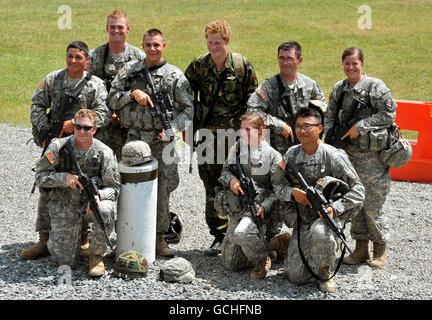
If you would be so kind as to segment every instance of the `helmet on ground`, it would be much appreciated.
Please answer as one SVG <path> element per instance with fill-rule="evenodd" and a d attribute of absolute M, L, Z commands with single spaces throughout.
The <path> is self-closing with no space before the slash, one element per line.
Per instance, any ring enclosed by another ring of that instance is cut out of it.
<path fill-rule="evenodd" d="M 321 178 L 316 182 L 315 190 L 316 189 L 322 192 L 324 196 L 328 201 L 333 200 L 331 201 L 336 201 L 342 197 L 345 193 L 349 191 L 349 187 L 347 183 L 341 180 L 334 177 L 329 176 L 325 176 Z"/>
<path fill-rule="evenodd" d="M 134 251 L 128 251 L 121 254 L 116 260 L 114 268 L 114 274 L 121 278 L 127 279 L 131 279 L 145 277 L 148 271 L 148 264 L 146 258 L 141 253 Z"/>
<path fill-rule="evenodd" d="M 181 237 L 182 229 L 183 229 L 182 224 L 178 215 L 172 212 L 170 212 L 170 225 L 168 230 L 164 235 L 165 241 L 170 244 L 175 244 L 179 243 Z"/>
<path fill-rule="evenodd" d="M 134 166 L 143 164 L 152 160 L 152 156 L 150 147 L 146 142 L 139 140 L 134 140 L 136 141 L 131 141 L 125 144 L 122 149 L 122 162 L 127 166 Z"/>

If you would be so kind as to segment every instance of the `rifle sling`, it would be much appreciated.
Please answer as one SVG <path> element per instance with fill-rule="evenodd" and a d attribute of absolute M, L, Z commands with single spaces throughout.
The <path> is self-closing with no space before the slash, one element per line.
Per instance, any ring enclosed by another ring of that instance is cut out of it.
<path fill-rule="evenodd" d="M 307 262 L 300 245 L 300 229 L 301 221 L 297 202 L 295 202 L 295 206 L 297 215 L 297 242 L 300 255 L 302 261 L 306 268 L 313 277 L 318 280 L 322 281 L 326 281 L 332 279 L 336 274 L 338 272 L 341 265 L 343 261 L 343 259 L 345 255 L 346 249 L 345 245 L 341 242 L 341 246 L 343 246 L 340 258 L 339 259 L 337 265 L 333 274 L 330 278 L 326 279 L 323 279 L 320 277 L 315 273 L 314 273 L 312 269 Z"/>

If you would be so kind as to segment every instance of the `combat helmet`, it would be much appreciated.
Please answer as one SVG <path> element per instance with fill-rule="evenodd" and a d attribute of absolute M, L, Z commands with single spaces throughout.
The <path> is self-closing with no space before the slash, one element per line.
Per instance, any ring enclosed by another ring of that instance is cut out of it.
<path fill-rule="evenodd" d="M 379 155 L 381 163 L 390 167 L 397 168 L 401 167 L 408 163 L 412 156 L 412 147 L 408 140 L 401 138 L 387 149 L 381 151 Z"/>
<path fill-rule="evenodd" d="M 346 193 L 349 191 L 349 187 L 347 183 L 337 178 L 329 176 L 325 176 L 321 178 L 316 182 L 315 189 L 321 191 L 326 199 L 329 201 L 336 201 L 342 197 Z"/>
<path fill-rule="evenodd" d="M 129 251 L 122 253 L 117 259 L 113 271 L 115 275 L 121 278 L 128 279 L 132 279 L 146 277 L 148 270 L 148 266 L 147 259 L 141 253 L 134 251 Z"/>
<path fill-rule="evenodd" d="M 172 244 L 178 244 L 180 240 L 183 227 L 179 217 L 176 213 L 170 212 L 170 223 L 168 231 L 164 233 L 164 238 L 167 243 Z"/>
<path fill-rule="evenodd" d="M 149 146 L 146 142 L 139 140 L 134 140 L 136 141 L 131 141 L 125 144 L 122 149 L 122 162 L 127 166 L 134 166 L 143 164 L 152 160 L 151 150 Z"/>

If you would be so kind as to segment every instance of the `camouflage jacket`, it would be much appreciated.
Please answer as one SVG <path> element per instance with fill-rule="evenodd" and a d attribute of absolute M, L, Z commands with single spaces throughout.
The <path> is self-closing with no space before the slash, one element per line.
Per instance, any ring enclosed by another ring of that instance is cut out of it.
<path fill-rule="evenodd" d="M 124 65 L 126 63 L 133 60 L 141 60 L 145 59 L 145 54 L 143 51 L 136 47 L 127 43 L 124 51 L 120 55 L 119 59 L 115 59 L 112 54 L 109 50 L 108 43 L 102 45 L 91 50 L 89 54 L 90 57 L 89 68 L 92 73 L 100 78 L 105 81 L 112 81 L 119 71 Z"/>
<path fill-rule="evenodd" d="M 159 118 L 153 119 L 148 106 L 140 106 L 135 100 L 131 100 L 130 95 L 133 90 L 140 89 L 150 95 L 151 91 L 149 87 L 139 75 L 144 68 L 145 60 L 128 62 L 119 72 L 112 83 L 112 87 L 109 96 L 109 105 L 114 110 L 118 110 L 118 112 L 122 126 L 142 131 L 159 133 L 164 128 Z M 173 104 L 173 109 L 169 116 L 171 125 L 177 132 L 184 131 L 187 121 L 192 121 L 193 111 L 193 95 L 189 83 L 183 73 L 176 67 L 168 63 L 166 63 L 156 69 L 150 68 L 150 73 L 156 89 L 163 95 L 168 95 Z"/>
<path fill-rule="evenodd" d="M 331 94 L 325 118 L 324 132 L 326 133 L 334 124 L 338 101 L 343 90 L 345 92 L 342 103 L 342 112 L 339 118 L 342 122 L 349 121 L 345 117 L 351 113 L 353 107 L 359 104 L 356 102 L 362 102 L 363 108 L 370 108 L 370 115 L 355 123 L 361 137 L 365 135 L 369 132 L 382 128 L 388 128 L 393 122 L 396 116 L 396 109 L 397 105 L 392 97 L 390 90 L 380 79 L 368 77 L 365 73 L 360 81 L 354 85 L 350 85 L 346 79 L 336 83 Z"/>
<path fill-rule="evenodd" d="M 107 92 L 102 80 L 93 75 L 78 94 L 68 89 L 64 88 L 66 82 L 67 74 L 66 69 L 51 71 L 39 85 L 32 97 L 32 102 L 30 114 L 30 120 L 33 126 L 37 130 L 32 132 L 35 134 L 44 126 L 49 125 L 49 118 L 47 113 L 48 108 L 52 116 L 59 110 L 61 98 L 63 92 L 73 96 L 77 95 L 77 103 L 67 110 L 64 116 L 64 120 L 69 120 L 73 118 L 78 110 L 85 108 L 91 109 L 97 114 L 97 126 L 102 127 L 108 124 L 110 120 L 111 112 L 107 105 Z M 84 72 L 80 82 L 76 84 L 76 88 L 85 78 L 88 72 Z M 37 136 L 34 140 L 38 140 Z"/>
<path fill-rule="evenodd" d="M 264 140 L 255 150 L 249 151 L 248 147 L 242 143 L 240 146 L 240 163 L 246 176 L 251 177 L 255 180 L 260 192 L 255 199 L 258 203 L 264 207 L 265 212 L 270 212 L 277 199 L 274 193 L 271 181 L 271 176 L 274 172 L 278 164 L 283 157 Z M 230 188 L 230 181 L 236 177 L 236 170 L 232 167 L 236 162 L 236 158 L 235 149 L 238 152 L 237 146 L 239 142 L 237 142 L 230 151 L 228 157 L 223 166 L 220 178 L 217 180 L 226 188 Z"/>
<path fill-rule="evenodd" d="M 43 157 L 39 159 L 36 165 L 36 183 L 39 187 L 50 188 L 50 198 L 53 200 L 62 200 L 62 196 L 69 192 L 78 201 L 81 197 L 78 191 L 66 186 L 65 179 L 67 173 L 77 174 L 71 161 L 62 149 L 66 142 L 71 140 L 72 146 L 75 152 L 79 163 L 83 172 L 92 178 L 96 178 L 97 184 L 100 192 L 101 200 L 108 200 L 117 201 L 120 191 L 121 179 L 116 159 L 111 149 L 95 138 L 91 147 L 87 150 L 82 150 L 77 147 L 75 143 L 75 138 L 73 135 L 68 137 L 59 139 L 53 139 L 46 151 Z"/>
<path fill-rule="evenodd" d="M 252 112 L 256 112 L 263 116 L 265 125 L 271 128 L 282 128 L 286 125 L 287 119 L 292 119 L 289 113 L 282 106 L 280 100 L 281 97 L 287 97 L 292 99 L 293 114 L 295 115 L 299 109 L 308 107 L 310 100 L 321 100 L 324 107 L 322 112 L 325 112 L 326 106 L 326 101 L 323 93 L 316 81 L 300 73 L 297 73 L 298 76 L 293 89 L 288 88 L 286 82 L 282 80 L 285 90 L 281 96 L 276 75 L 264 81 L 258 89 L 257 88 L 248 101 L 248 113 Z"/>
<path fill-rule="evenodd" d="M 320 142 L 317 151 L 312 155 L 308 155 L 304 152 L 301 144 L 293 146 L 286 153 L 276 169 L 272 179 L 273 186 L 277 197 L 282 201 L 287 202 L 288 214 L 286 221 L 291 227 L 295 224 L 296 218 L 295 201 L 292 197 L 292 192 L 294 188 L 301 188 L 299 181 L 295 179 L 286 166 L 289 161 L 295 164 L 297 168 L 309 185 L 314 187 L 319 179 L 328 176 L 340 179 L 348 184 L 349 190 L 343 197 L 331 204 L 334 209 L 334 216 L 343 220 L 348 221 L 358 212 L 364 200 L 365 194 L 364 186 L 345 152 L 327 144 Z M 311 223 L 318 218 L 318 213 L 313 211 L 308 207 L 298 204 L 299 211 L 302 223 L 307 224 Z M 290 177 L 288 180 L 285 169 Z"/>
<path fill-rule="evenodd" d="M 225 64 L 219 72 L 209 53 L 204 54 L 192 61 L 186 70 L 185 75 L 189 81 L 194 92 L 199 96 L 194 98 L 199 100 L 203 107 L 203 126 L 214 126 L 231 127 L 227 124 L 231 118 L 237 118 L 246 111 L 246 102 L 258 85 L 256 75 L 252 65 L 246 58 L 234 53 L 229 52 Z M 208 109 L 211 104 L 217 88 L 222 81 L 222 85 L 219 94 L 214 103 L 212 110 Z M 241 59 L 241 63 L 234 62 Z"/>

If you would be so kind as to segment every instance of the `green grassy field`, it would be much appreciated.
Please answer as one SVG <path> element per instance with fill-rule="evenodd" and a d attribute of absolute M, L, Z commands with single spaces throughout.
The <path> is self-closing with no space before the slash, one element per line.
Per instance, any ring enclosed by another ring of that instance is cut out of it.
<path fill-rule="evenodd" d="M 364 50 L 366 63 L 364 69 L 368 75 L 382 79 L 392 91 L 393 96 L 397 99 L 432 101 L 432 71 L 431 54 L 432 48 L 432 0 L 398 1 L 314 1 L 262 0 L 216 1 L 194 0 L 171 1 L 167 0 L 127 1 L 90 1 L 78 0 L 67 3 L 72 9 L 72 29 L 58 29 L 57 22 L 62 14 L 57 10 L 65 1 L 22 1 L 2 0 L 0 24 L 6 32 L 5 37 L 0 43 L 0 86 L 0 122 L 29 126 L 29 113 L 32 95 L 39 82 L 51 71 L 65 67 L 65 48 L 73 40 L 84 40 L 91 49 L 107 41 L 105 29 L 106 17 L 112 9 L 122 9 L 128 14 L 131 28 L 127 42 L 139 47 L 145 30 L 156 27 L 164 32 L 168 45 L 165 56 L 168 61 L 184 70 L 193 58 L 207 51 L 203 29 L 210 20 L 225 19 L 232 27 L 230 49 L 242 54 L 251 60 L 256 70 L 259 83 L 278 72 L 277 59 L 277 46 L 284 40 L 296 40 L 302 45 L 304 60 L 299 71 L 317 80 L 327 97 L 336 82 L 344 77 L 340 59 L 343 49 L 352 46 L 359 46 Z M 370 5 L 372 23 L 370 31 L 358 28 L 358 20 L 364 13 L 357 12 L 360 5 Z"/>

